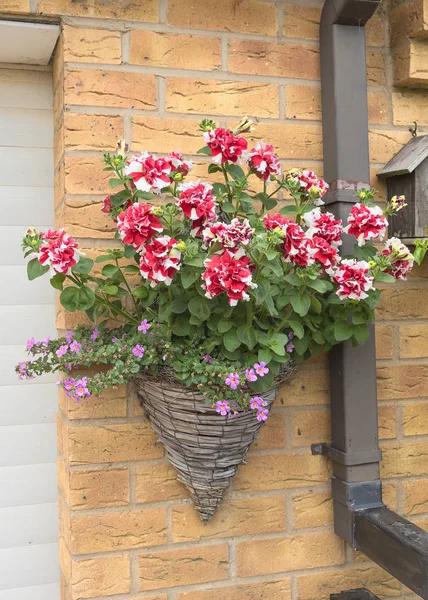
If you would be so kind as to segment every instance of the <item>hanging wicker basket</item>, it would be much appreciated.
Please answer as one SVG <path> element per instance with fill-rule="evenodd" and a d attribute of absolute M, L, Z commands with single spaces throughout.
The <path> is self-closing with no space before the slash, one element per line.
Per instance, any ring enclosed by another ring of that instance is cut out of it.
<path fill-rule="evenodd" d="M 204 397 L 193 389 L 183 385 L 172 374 L 165 371 L 165 377 L 152 378 L 148 375 L 142 374 L 135 379 L 142 405 L 153 428 L 166 450 L 168 458 L 177 471 L 177 477 L 189 490 L 194 504 L 200 515 L 201 520 L 208 521 L 213 517 L 231 480 L 236 473 L 238 466 L 244 462 L 250 446 L 256 438 L 263 423 L 257 420 L 253 410 L 248 410 L 230 418 L 219 415 L 214 408 L 206 404 Z M 275 381 L 274 387 L 267 392 L 259 394 L 267 403 L 269 409 L 275 400 L 278 387 L 294 370 L 294 365 L 288 364 Z"/>

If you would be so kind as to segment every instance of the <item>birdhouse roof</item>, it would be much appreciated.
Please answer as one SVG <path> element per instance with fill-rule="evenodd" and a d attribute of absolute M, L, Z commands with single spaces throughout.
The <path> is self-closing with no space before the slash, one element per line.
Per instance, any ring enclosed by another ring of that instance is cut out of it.
<path fill-rule="evenodd" d="M 386 178 L 397 175 L 410 174 L 428 157 L 428 135 L 423 135 L 421 136 L 414 137 L 376 174 L 381 178 Z"/>

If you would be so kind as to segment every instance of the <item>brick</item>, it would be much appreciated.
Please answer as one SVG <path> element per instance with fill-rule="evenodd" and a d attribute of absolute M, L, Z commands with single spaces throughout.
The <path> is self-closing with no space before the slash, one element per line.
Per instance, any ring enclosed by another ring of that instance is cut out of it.
<path fill-rule="evenodd" d="M 407 39 L 419 34 L 424 34 L 428 29 L 428 22 L 425 22 L 426 16 L 426 7 L 424 11 L 424 4 L 423 0 L 411 0 L 410 2 L 404 3 L 391 12 L 389 16 L 390 44 L 393 46 L 397 45 Z"/>
<path fill-rule="evenodd" d="M 328 404 L 330 398 L 329 385 L 329 371 L 326 369 L 315 370 L 303 369 L 298 369 L 296 373 L 284 382 L 279 390 L 276 405 L 296 406 Z"/>
<path fill-rule="evenodd" d="M 132 20 L 146 22 L 159 22 L 158 9 L 158 0 L 145 0 L 142 2 L 139 0 L 124 0 L 119 3 L 102 0 L 81 0 L 77 3 L 73 0 L 39 0 L 38 5 L 38 10 L 39 14 L 80 16 L 98 18 L 126 20 Z"/>
<path fill-rule="evenodd" d="M 228 547 L 225 543 L 221 545 L 210 546 L 153 552 L 141 555 L 139 561 L 140 590 L 142 591 L 186 585 L 199 584 L 228 579 Z"/>
<path fill-rule="evenodd" d="M 388 123 L 388 99 L 387 95 L 383 92 L 368 92 L 368 115 L 370 124 L 384 124 Z"/>
<path fill-rule="evenodd" d="M 319 34 L 319 25 L 321 14 L 321 8 L 315 7 L 300 6 L 291 4 L 286 4 L 284 8 L 284 26 L 283 33 L 285 37 L 306 39 L 313 40 L 318 40 Z"/>
<path fill-rule="evenodd" d="M 177 471 L 168 463 L 158 463 L 154 464 L 140 465 L 136 467 L 135 498 L 136 502 L 155 502 L 188 498 L 189 494 L 184 485 L 177 481 Z"/>
<path fill-rule="evenodd" d="M 168 600 L 168 598 L 167 594 L 161 593 L 157 593 L 153 595 L 144 595 L 144 597 L 137 598 L 134 600 Z"/>
<path fill-rule="evenodd" d="M 312 568 L 342 564 L 344 560 L 344 543 L 332 532 L 319 532 L 280 538 L 264 539 L 238 543 L 236 548 L 237 560 L 237 573 L 239 577 L 244 577 L 298 570 L 308 568 L 308 561 Z"/>
<path fill-rule="evenodd" d="M 333 502 L 330 492 L 321 492 L 311 491 L 307 493 L 298 494 L 293 496 L 293 515 L 294 523 L 293 527 L 296 529 L 316 527 L 327 525 L 333 522 Z"/>
<path fill-rule="evenodd" d="M 391 439 L 396 437 L 396 405 L 381 405 L 378 409 L 378 417 L 379 439 Z"/>
<path fill-rule="evenodd" d="M 82 471 L 69 471 L 69 497 L 68 501 L 69 507 L 73 510 L 83 510 L 95 508 L 104 508 L 118 506 L 124 506 L 128 504 L 130 500 L 129 489 L 129 476 L 127 468 L 113 469 Z"/>
<path fill-rule="evenodd" d="M 253 444 L 251 448 L 252 451 L 275 449 L 284 448 L 286 443 L 286 415 L 279 410 L 273 409 L 270 414 L 270 418 L 268 420 L 260 430 L 257 440 Z"/>
<path fill-rule="evenodd" d="M 1 6 L 1 12 L 6 14 L 7 13 L 30 13 L 30 5 L 29 0 L 3 0 Z"/>
<path fill-rule="evenodd" d="M 366 56 L 367 80 L 368 85 L 384 85 L 385 81 L 385 61 L 383 52 L 375 52 L 367 49 Z"/>
<path fill-rule="evenodd" d="M 64 160 L 64 165 L 65 191 L 69 194 L 106 194 L 111 192 L 108 182 L 112 173 L 103 172 L 104 163 L 101 155 L 95 158 L 91 157 L 76 157 L 66 156 Z"/>
<path fill-rule="evenodd" d="M 83 599 L 102 596 L 107 596 L 126 593 L 130 592 L 130 571 L 129 558 L 126 556 L 116 556 L 112 557 L 101 557 L 77 562 L 73 562 L 72 569 L 71 590 L 72 588 L 73 598 Z"/>
<path fill-rule="evenodd" d="M 166 111 L 194 114 L 199 113 L 217 115 L 233 115 L 240 118 L 244 114 L 256 115 L 260 117 L 279 118 L 279 95 L 278 86 L 273 84 L 260 82 L 239 82 L 233 81 L 173 78 L 166 78 Z"/>
<path fill-rule="evenodd" d="M 386 20 L 386 16 L 384 16 L 379 12 L 370 19 L 365 27 L 366 43 L 367 46 L 371 46 L 384 47 L 384 24 Z"/>
<path fill-rule="evenodd" d="M 321 573 L 316 573 L 298 576 L 297 580 L 299 600 L 328 600 L 331 593 L 335 593 L 336 589 L 348 589 L 366 587 L 377 596 L 384 597 L 393 597 L 400 596 L 401 592 L 400 583 L 388 573 L 379 567 L 369 564 L 356 567 Z"/>
<path fill-rule="evenodd" d="M 276 8 L 273 3 L 261 2 L 254 0 L 247 0 L 243 3 L 232 0 L 218 0 L 214 3 L 208 3 L 203 0 L 192 0 L 192 4 L 186 0 L 170 0 L 168 4 L 167 23 L 172 26 L 188 28 L 237 32 L 272 36 L 277 35 L 278 29 Z"/>
<path fill-rule="evenodd" d="M 111 513 L 72 517 L 70 521 L 71 529 L 70 533 L 71 553 L 76 554 L 87 554 L 99 552 L 114 551 L 160 545 L 167 542 L 166 523 L 166 509 L 152 509 L 125 511 Z"/>
<path fill-rule="evenodd" d="M 65 24 L 63 31 L 64 51 L 64 61 L 73 62 L 116 64 L 120 64 L 122 59 L 121 44 L 121 36 L 120 32 L 103 29 L 92 29 L 72 27 Z"/>
<path fill-rule="evenodd" d="M 291 596 L 291 591 L 290 580 L 287 578 L 277 580 L 271 580 L 253 583 L 236 585 L 204 590 L 190 591 L 177 594 L 177 600 L 218 600 L 220 594 L 223 600 L 290 600 Z"/>
<path fill-rule="evenodd" d="M 384 325 L 376 324 L 376 353 L 377 359 L 387 359 L 392 357 L 393 349 L 393 331 L 392 326 Z"/>
<path fill-rule="evenodd" d="M 391 483 L 383 482 L 382 485 L 382 499 L 385 504 L 392 510 L 397 510 L 397 486 Z"/>
<path fill-rule="evenodd" d="M 382 445 L 383 459 L 380 464 L 381 470 L 381 477 L 399 477 L 422 476 L 428 475 L 428 443 L 424 442 L 406 443 L 398 442 L 392 445 Z"/>
<path fill-rule="evenodd" d="M 385 399 L 401 399 L 423 397 L 428 395 L 428 365 L 417 365 L 401 364 L 396 366 L 386 367 L 380 367 L 377 369 L 378 391 L 378 397 L 380 400 Z"/>
<path fill-rule="evenodd" d="M 117 417 L 125 417 L 127 414 L 127 399 L 125 386 L 118 386 L 104 390 L 100 396 L 92 395 L 89 401 L 77 403 L 75 400 L 67 396 L 62 389 L 59 389 L 59 404 L 62 411 L 69 420 L 80 419 L 87 419 Z"/>
<path fill-rule="evenodd" d="M 63 218 L 67 228 L 67 232 L 74 237 L 83 238 L 113 239 L 117 228 L 113 220 L 106 214 L 101 211 L 102 203 L 92 203 L 84 200 L 72 199 L 68 199 L 64 201 L 63 212 Z"/>
<path fill-rule="evenodd" d="M 424 402 L 413 403 L 407 403 L 402 407 L 403 417 L 403 427 L 404 435 L 408 436 L 419 435 L 426 435 L 428 432 L 428 423 L 427 419 L 428 415 L 428 404 L 425 400 Z"/>
<path fill-rule="evenodd" d="M 198 121 L 191 119 L 163 117 L 151 117 L 133 117 L 132 122 L 133 127 L 132 132 L 132 146 L 133 150 L 146 150 L 156 152 L 168 153 L 174 150 L 178 150 L 186 154 L 195 154 L 204 144 L 201 133 L 198 129 Z"/>
<path fill-rule="evenodd" d="M 77 105 L 107 107 L 132 108 L 143 110 L 151 110 L 155 108 L 157 101 L 156 80 L 154 75 L 116 71 L 81 69 L 83 70 L 68 70 L 65 74 L 65 103 L 72 105 Z"/>
<path fill-rule="evenodd" d="M 64 137 L 65 145 L 68 150 L 114 150 L 118 140 L 123 137 L 122 128 L 122 118 L 118 116 L 92 115 L 87 115 L 75 113 L 65 113 L 64 118 Z"/>
<path fill-rule="evenodd" d="M 404 512 L 408 515 L 423 514 L 428 513 L 428 479 L 419 479 L 421 480 L 405 482 L 403 486 L 404 490 Z"/>
<path fill-rule="evenodd" d="M 401 325 L 399 330 L 400 340 L 400 358 L 424 358 L 428 357 L 428 324 L 421 323 L 416 325 Z"/>
<path fill-rule="evenodd" d="M 392 94 L 393 117 L 393 123 L 396 125 L 407 125 L 416 120 L 419 126 L 424 126 L 428 125 L 428 98 L 425 90 L 418 91 L 414 90 L 410 91 L 406 90 L 402 92 L 397 92 Z"/>
<path fill-rule="evenodd" d="M 404 87 L 416 87 L 421 84 L 426 85 L 428 78 L 427 57 L 428 59 L 428 45 L 426 41 L 421 41 L 411 40 L 403 43 L 392 55 L 393 65 L 393 81 L 394 85 Z"/>
<path fill-rule="evenodd" d="M 387 163 L 408 141 L 408 132 L 391 130 L 372 130 L 369 133 L 369 142 L 370 158 L 371 162 L 380 163 Z"/>
<path fill-rule="evenodd" d="M 232 483 L 232 488 L 238 491 L 278 490 L 303 487 L 324 483 L 328 480 L 329 475 L 324 460 L 307 454 L 303 455 L 293 454 L 277 454 L 273 455 L 253 455 L 247 465 L 240 467 Z"/>
<path fill-rule="evenodd" d="M 318 87 L 303 85 L 286 85 L 286 107 L 285 114 L 287 118 L 293 119 L 316 120 L 321 120 L 322 116 L 321 103 L 321 89 Z"/>
<path fill-rule="evenodd" d="M 172 508 L 172 542 L 184 542 L 198 540 L 249 535 L 285 531 L 285 498 L 274 496 L 265 498 L 247 499 L 231 499 L 224 502 L 212 521 L 206 523 L 201 521 L 192 504 L 178 505 Z"/>
<path fill-rule="evenodd" d="M 328 410 L 320 409 L 321 410 L 299 411 L 293 412 L 291 417 L 292 435 L 292 446 L 297 447 L 309 446 L 314 443 L 320 440 L 329 441 L 331 436 L 330 425 L 330 414 Z"/>
<path fill-rule="evenodd" d="M 271 123 L 264 122 L 257 124 L 255 131 L 251 132 L 251 141 L 257 141 L 261 139 L 274 145 L 278 155 L 282 158 L 297 160 L 322 160 L 322 131 L 321 126 L 317 124 L 303 125 L 293 124 Z"/>
<path fill-rule="evenodd" d="M 148 422 L 144 423 L 120 424 L 110 424 L 106 425 L 70 427 L 68 434 L 69 439 L 68 454 L 70 465 L 120 462 L 124 461 L 147 460 L 163 457 L 163 449 L 160 443 L 156 441 L 156 437 Z"/>
<path fill-rule="evenodd" d="M 158 67 L 198 70 L 218 70 L 221 65 L 221 47 L 219 38 L 195 35 L 176 34 L 143 30 L 132 30 L 130 40 L 130 64 Z"/>
<path fill-rule="evenodd" d="M 428 319 L 428 305 L 425 301 L 427 290 L 426 286 L 419 286 L 408 284 L 401 286 L 396 285 L 390 286 L 385 286 L 382 292 L 382 296 L 380 304 L 377 310 L 377 319 L 384 320 L 398 320 L 402 319 L 406 320 L 415 319 Z"/>
<path fill-rule="evenodd" d="M 232 39 L 229 43 L 229 55 L 228 68 L 229 72 L 257 75 L 305 79 L 320 79 L 320 61 L 318 48 L 312 45 L 267 42 L 256 40 Z"/>

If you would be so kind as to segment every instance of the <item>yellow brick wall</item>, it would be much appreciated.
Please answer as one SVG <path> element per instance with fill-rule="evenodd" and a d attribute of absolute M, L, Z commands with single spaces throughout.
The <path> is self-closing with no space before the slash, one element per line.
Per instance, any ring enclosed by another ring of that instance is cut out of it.
<path fill-rule="evenodd" d="M 342 589 L 366 586 L 382 598 L 406 598 L 409 592 L 383 570 L 345 546 L 333 533 L 328 463 L 323 457 L 311 457 L 309 444 L 330 439 L 328 357 L 310 360 L 281 390 L 272 415 L 250 453 L 248 465 L 241 467 L 222 507 L 210 524 L 201 523 L 133 395 L 120 388 L 78 405 L 61 394 L 58 424 L 61 571 L 63 600 L 110 598 L 117 600 L 253 600 L 321 600 Z M 253 138 L 273 142 L 285 166 L 307 166 L 322 174 L 322 152 L 318 28 L 321 5 L 317 0 L 215 0 L 87 0 L 30 0 L 2 0 L 1 13 L 60 17 L 63 31 L 54 61 L 56 202 L 57 225 L 65 226 L 92 257 L 113 243 L 112 224 L 98 208 L 109 187 L 102 166 L 102 151 L 113 149 L 117 138 L 125 136 L 136 150 L 145 149 L 162 153 L 177 149 L 196 160 L 196 175 L 204 176 L 203 159 L 194 155 L 201 144 L 196 124 L 203 117 L 214 117 L 225 125 L 247 114 L 258 122 Z M 391 507 L 428 527 L 428 266 L 426 262 L 408 280 L 387 288 L 377 318 L 380 435 L 384 454 L 383 469 L 385 499 Z M 367 27 L 367 56 L 372 184 L 378 185 L 374 174 L 409 138 L 408 127 L 416 118 L 421 126 L 428 125 L 428 91 L 392 89 L 392 63 L 389 48 L 388 5 L 383 6 Z M 72 327 L 78 320 L 58 309 L 58 327 Z"/>

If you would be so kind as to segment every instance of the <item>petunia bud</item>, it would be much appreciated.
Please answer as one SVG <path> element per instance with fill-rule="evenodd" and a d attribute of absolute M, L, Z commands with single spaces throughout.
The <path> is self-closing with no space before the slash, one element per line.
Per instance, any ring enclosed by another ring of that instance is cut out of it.
<path fill-rule="evenodd" d="M 164 211 L 163 212 L 163 208 L 159 206 L 160 207 L 154 207 L 152 211 L 152 214 L 159 217 L 160 216 L 162 216 Z"/>
<path fill-rule="evenodd" d="M 118 140 L 116 147 L 116 151 L 118 155 L 124 156 L 128 151 L 129 147 L 127 142 L 124 140 Z"/>
<path fill-rule="evenodd" d="M 235 135 L 237 135 L 249 132 L 253 130 L 253 126 L 254 124 L 246 115 L 238 124 L 236 128 L 231 132 Z"/>

